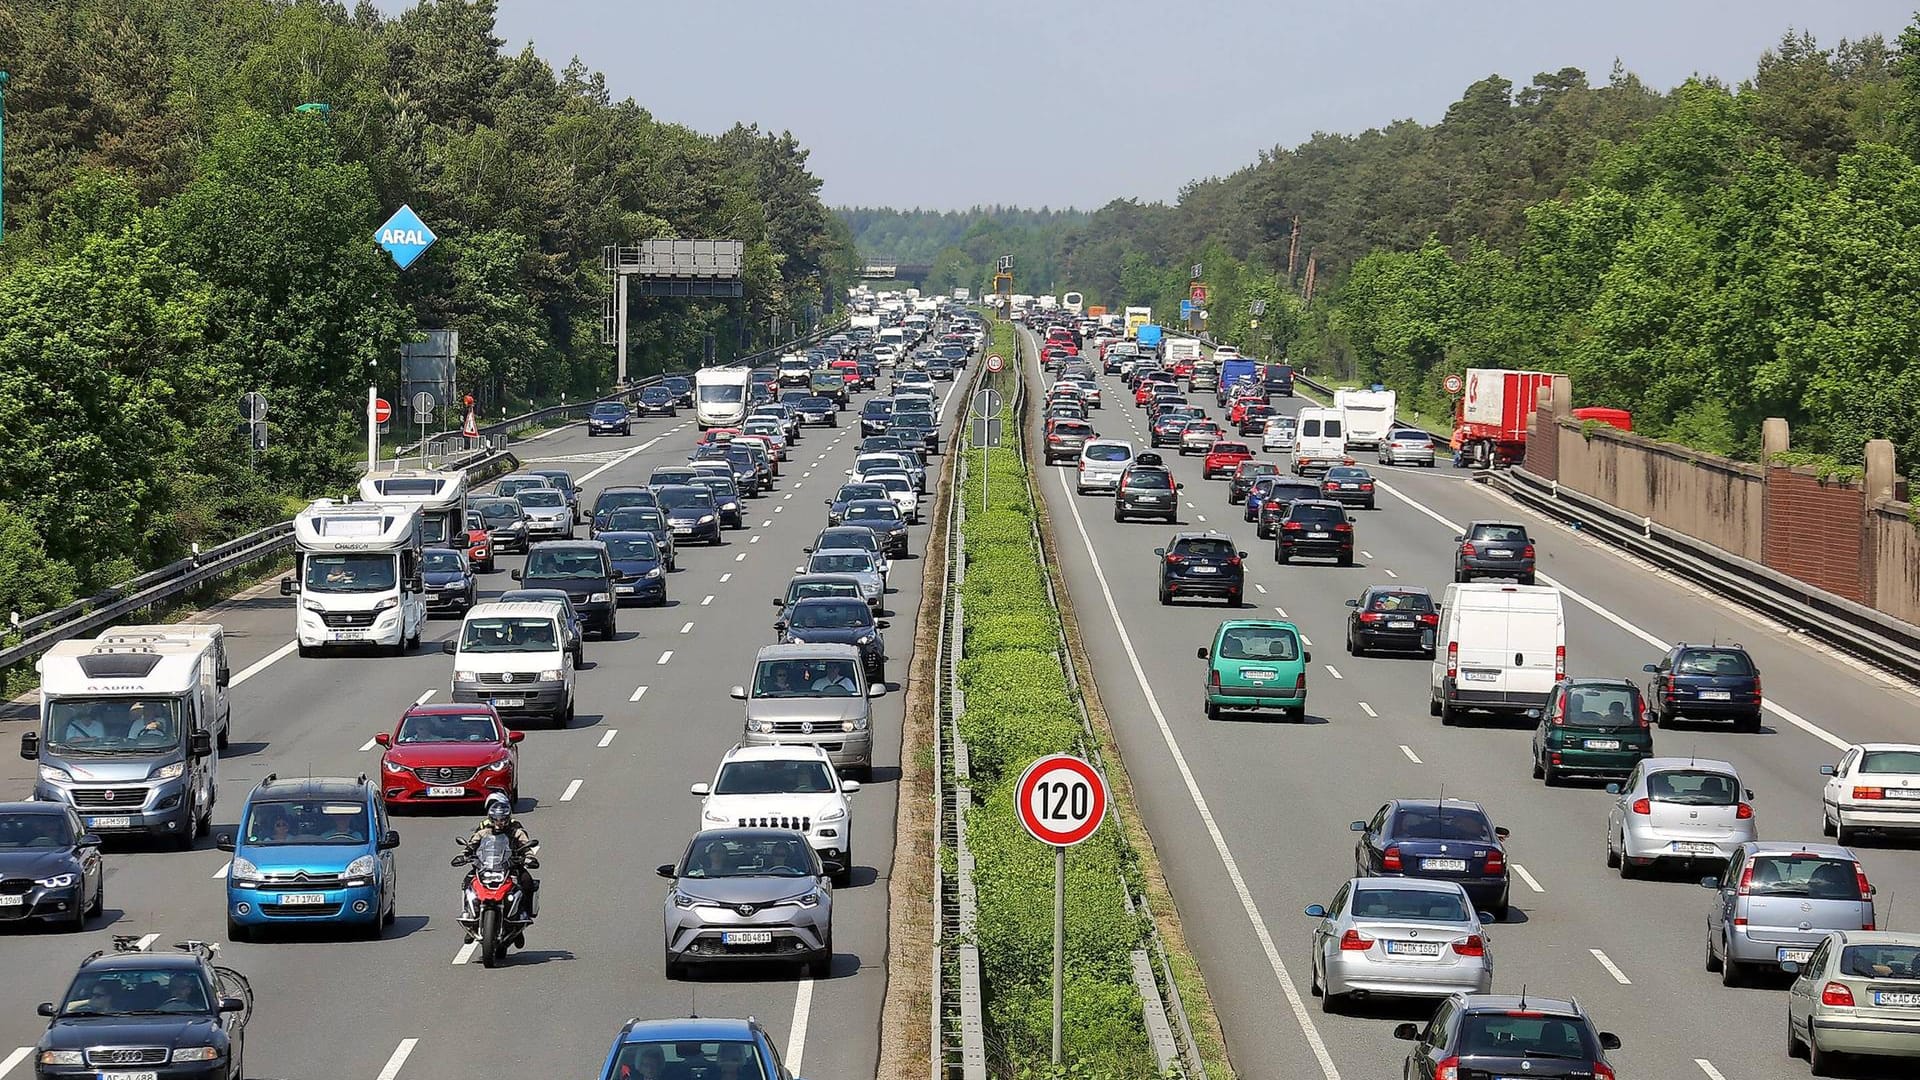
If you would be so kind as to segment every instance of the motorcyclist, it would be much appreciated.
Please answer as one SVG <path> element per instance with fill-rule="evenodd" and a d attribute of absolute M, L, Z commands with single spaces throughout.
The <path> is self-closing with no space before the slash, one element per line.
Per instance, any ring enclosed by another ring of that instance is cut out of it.
<path fill-rule="evenodd" d="M 511 801 L 505 793 L 496 792 L 488 796 L 485 806 L 486 816 L 469 838 L 468 848 L 471 852 L 488 834 L 505 834 L 511 844 L 515 860 L 515 874 L 518 885 L 527 898 L 529 921 L 537 917 L 539 884 L 529 871 L 526 860 L 538 843 L 513 815 Z M 513 941 L 516 946 L 524 946 L 523 935 L 517 933 Z"/>

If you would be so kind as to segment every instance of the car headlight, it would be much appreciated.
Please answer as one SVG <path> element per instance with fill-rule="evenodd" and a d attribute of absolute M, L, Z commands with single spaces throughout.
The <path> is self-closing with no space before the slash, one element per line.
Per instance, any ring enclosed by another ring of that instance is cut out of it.
<path fill-rule="evenodd" d="M 872 634 L 866 634 L 857 639 L 856 644 L 864 646 L 872 643 L 874 639 Z"/>
<path fill-rule="evenodd" d="M 242 857 L 236 856 L 231 859 L 228 877 L 228 881 L 259 881 L 260 875 L 257 865 Z"/>
<path fill-rule="evenodd" d="M 306 610 L 318 613 L 326 610 L 324 606 L 320 602 L 311 599 L 307 599 L 302 601 L 302 607 Z"/>
<path fill-rule="evenodd" d="M 590 594 L 588 603 L 604 603 L 610 601 L 610 595 L 605 592 L 597 592 Z"/>
<path fill-rule="evenodd" d="M 551 682 L 560 681 L 564 678 L 562 669 L 549 669 L 539 672 L 537 677 L 538 681 Z"/>
<path fill-rule="evenodd" d="M 66 769 L 42 763 L 39 767 L 39 775 L 41 779 L 51 782 L 71 782 L 72 778 Z"/>
<path fill-rule="evenodd" d="M 648 579 L 658 579 L 664 575 L 664 567 L 656 566 L 645 573 L 644 577 Z"/>
<path fill-rule="evenodd" d="M 377 871 L 378 861 L 374 855 L 363 855 L 350 862 L 343 873 L 347 878 L 372 876 Z"/>
<path fill-rule="evenodd" d="M 385 772 L 398 775 L 404 774 L 408 771 L 406 767 L 390 759 L 383 759 L 382 766 Z"/>
<path fill-rule="evenodd" d="M 799 906 L 806 908 L 811 908 L 817 906 L 820 901 L 820 897 L 817 890 L 802 894 L 795 898 Z"/>
<path fill-rule="evenodd" d="M 504 771 L 512 764 L 512 760 L 511 756 L 504 756 L 498 760 L 490 763 L 486 767 L 489 771 L 496 772 L 500 772 Z"/>
<path fill-rule="evenodd" d="M 77 1066 L 83 1064 L 82 1051 L 76 1050 L 47 1050 L 41 1052 L 38 1059 L 40 1064 L 44 1065 L 67 1066 Z"/>
<path fill-rule="evenodd" d="M 847 810 L 843 805 L 832 809 L 821 815 L 817 820 L 821 822 L 828 822 L 837 821 L 843 819 L 847 816 Z"/>
<path fill-rule="evenodd" d="M 213 1061 L 219 1059 L 220 1053 L 218 1048 L 211 1046 L 193 1046 L 191 1047 L 180 1047 L 173 1050 L 171 1057 L 173 1062 L 190 1062 Z"/>
<path fill-rule="evenodd" d="M 454 673 L 454 681 L 457 683 L 478 683 L 478 676 L 476 672 L 468 670 L 456 670 Z"/>
<path fill-rule="evenodd" d="M 677 908 L 690 909 L 700 902 L 697 898 L 681 892 L 675 891 L 673 895 L 673 900 Z"/>
<path fill-rule="evenodd" d="M 750 731 L 761 733 L 771 733 L 774 729 L 773 722 L 768 720 L 752 720 L 748 721 L 747 726 Z"/>
<path fill-rule="evenodd" d="M 44 888 L 55 889 L 62 889 L 71 887 L 79 881 L 79 875 L 74 873 L 61 873 L 46 878 L 36 879 L 36 884 Z"/>
<path fill-rule="evenodd" d="M 376 612 L 387 610 L 398 606 L 399 601 L 397 597 L 387 597 L 376 604 L 372 610 Z"/>
<path fill-rule="evenodd" d="M 790 644 L 806 644 L 805 639 L 797 634 L 789 634 L 786 641 Z"/>
<path fill-rule="evenodd" d="M 152 774 L 152 779 L 163 780 L 178 778 L 183 774 L 185 767 L 185 762 L 176 762 L 161 767 Z"/>

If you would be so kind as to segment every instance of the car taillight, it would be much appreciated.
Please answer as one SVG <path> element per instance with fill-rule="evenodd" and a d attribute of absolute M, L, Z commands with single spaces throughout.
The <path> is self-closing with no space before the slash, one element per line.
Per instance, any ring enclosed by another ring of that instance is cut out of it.
<path fill-rule="evenodd" d="M 1348 523 L 1341 523 L 1334 526 L 1334 532 L 1351 533 L 1354 527 Z"/>
<path fill-rule="evenodd" d="M 1437 1063 L 1434 1076 L 1436 1080 L 1459 1080 L 1459 1057 L 1449 1057 Z"/>
<path fill-rule="evenodd" d="M 1221 686 L 1220 672 L 1216 669 L 1210 669 L 1208 679 L 1210 685 L 1216 689 Z"/>
<path fill-rule="evenodd" d="M 1403 869 L 1402 859 L 1397 846 L 1390 846 L 1383 851 L 1382 858 L 1382 870 L 1398 871 Z"/>
<path fill-rule="evenodd" d="M 1457 642 L 1449 642 L 1447 649 L 1447 677 L 1452 678 L 1457 677 L 1458 667 L 1457 668 L 1458 648 Z"/>
<path fill-rule="evenodd" d="M 1227 558 L 1226 565 L 1236 567 L 1241 566 L 1241 559 L 1237 556 Z"/>
<path fill-rule="evenodd" d="M 1366 491 L 1372 491 L 1374 485 L 1371 483 L 1363 483 L 1361 486 L 1361 490 Z"/>
<path fill-rule="evenodd" d="M 1753 818 L 1754 812 L 1752 806 L 1746 802 L 1742 802 L 1737 805 L 1736 813 L 1736 817 L 1741 820 L 1748 820 Z"/>
<path fill-rule="evenodd" d="M 1354 929 L 1348 929 L 1340 940 L 1340 948 L 1344 951 L 1364 951 L 1370 948 L 1374 939 Z"/>
<path fill-rule="evenodd" d="M 1168 564 L 1180 564 L 1186 562 L 1186 556 L 1175 554 L 1170 554 L 1165 557 Z"/>
<path fill-rule="evenodd" d="M 1531 559 L 1535 557 L 1535 548 L 1533 544 L 1529 543 L 1523 547 L 1521 554 L 1523 558 Z"/>
<path fill-rule="evenodd" d="M 1741 876 L 1736 888 L 1737 894 L 1743 896 L 1749 895 L 1754 871 L 1754 863 L 1750 860 L 1743 869 Z"/>
<path fill-rule="evenodd" d="M 1362 612 L 1357 615 L 1358 621 L 1370 624 L 1382 620 L 1384 616 L 1380 613 L 1368 612 Z"/>
<path fill-rule="evenodd" d="M 1048 436 L 1048 442 L 1059 442 L 1063 438 L 1058 434 L 1052 434 Z"/>
<path fill-rule="evenodd" d="M 1285 522 L 1283 528 L 1288 531 L 1299 531 L 1303 529 L 1303 525 L 1298 522 Z"/>
<path fill-rule="evenodd" d="M 1616 1080 L 1616 1075 L 1613 1069 L 1605 1063 L 1596 1060 L 1593 1064 L 1593 1080 Z"/>
<path fill-rule="evenodd" d="M 1753 690 L 1753 697 L 1756 703 L 1763 700 L 1762 686 L 1760 677 L 1756 675 L 1754 679 Z"/>
<path fill-rule="evenodd" d="M 1872 890 L 1870 883 L 1861 865 L 1857 862 L 1854 867 L 1856 875 L 1856 883 L 1862 901 L 1870 899 Z M 1873 929 L 1869 926 L 1862 929 Z"/>
<path fill-rule="evenodd" d="M 1855 1003 L 1851 989 L 1843 983 L 1830 981 L 1823 988 L 1821 994 L 1822 1005 L 1833 1006 L 1853 1007 Z"/>
<path fill-rule="evenodd" d="M 1555 672 L 1556 680 L 1565 678 L 1566 672 L 1566 666 L 1565 645 L 1558 645 L 1555 650 Z"/>
<path fill-rule="evenodd" d="M 1474 557 L 1476 554 L 1476 550 L 1472 542 L 1463 542 L 1460 551 L 1461 555 L 1465 557 Z"/>
<path fill-rule="evenodd" d="M 1650 816 L 1651 810 L 1650 798 L 1641 798 L 1634 801 L 1631 806 L 1631 812 L 1635 814 L 1646 816 Z"/>
<path fill-rule="evenodd" d="M 1296 689 L 1302 691 L 1306 690 L 1307 684 L 1307 675 L 1303 669 L 1297 676 L 1296 681 Z"/>
<path fill-rule="evenodd" d="M 1852 798 L 1859 800 L 1879 800 L 1884 798 L 1884 789 L 1877 787 L 1853 787 L 1852 792 Z"/>
<path fill-rule="evenodd" d="M 1471 935 L 1466 938 L 1453 944 L 1452 948 L 1458 955 L 1479 957 L 1485 955 L 1485 946 L 1484 939 L 1479 935 Z"/>
<path fill-rule="evenodd" d="M 1553 725 L 1558 726 L 1564 725 L 1566 716 L 1567 702 L 1564 696 L 1554 710 L 1550 717 L 1550 721 Z"/>
<path fill-rule="evenodd" d="M 1505 872 L 1503 852 L 1496 848 L 1489 851 L 1484 864 L 1484 872 L 1488 874 L 1501 874 Z"/>

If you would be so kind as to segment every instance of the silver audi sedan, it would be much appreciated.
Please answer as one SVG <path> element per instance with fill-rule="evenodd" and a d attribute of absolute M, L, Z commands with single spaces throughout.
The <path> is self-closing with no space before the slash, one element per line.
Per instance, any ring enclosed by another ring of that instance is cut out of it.
<path fill-rule="evenodd" d="M 1759 839 L 1752 791 L 1745 788 L 1734 765 L 1722 760 L 1680 757 L 1643 758 L 1623 782 L 1606 786 L 1615 799 L 1608 810 L 1606 863 L 1628 878 L 1660 863 L 1707 861 L 1723 864 L 1740 844 Z"/>
<path fill-rule="evenodd" d="M 1410 878 L 1357 877 L 1342 885 L 1328 905 L 1310 905 L 1304 913 L 1318 921 L 1312 936 L 1313 992 L 1322 997 L 1324 1011 L 1334 1012 L 1344 1000 L 1371 997 L 1445 997 L 1455 993 L 1488 993 L 1492 985 L 1493 957 L 1485 926 L 1493 917 L 1475 911 L 1464 889 L 1456 882 Z"/>

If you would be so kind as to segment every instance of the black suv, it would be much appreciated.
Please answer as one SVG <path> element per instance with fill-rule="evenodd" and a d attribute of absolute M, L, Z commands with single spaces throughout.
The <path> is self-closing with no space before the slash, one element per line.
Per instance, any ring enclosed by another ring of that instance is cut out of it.
<path fill-rule="evenodd" d="M 1346 633 L 1346 650 L 1350 655 L 1363 655 L 1371 649 L 1419 652 L 1424 658 L 1433 659 L 1438 621 L 1438 612 L 1427 589 L 1413 586 L 1374 585 L 1367 588 L 1359 598 L 1345 601 L 1352 610 L 1349 614 Z"/>
<path fill-rule="evenodd" d="M 1745 649 L 1737 643 L 1704 645 L 1682 643 L 1676 645 L 1656 664 L 1646 664 L 1643 670 L 1654 675 L 1645 693 L 1656 721 L 1663 728 L 1682 715 L 1732 720 L 1737 730 L 1754 733 L 1760 729 L 1763 698 L 1760 672 Z"/>
<path fill-rule="evenodd" d="M 1310 479 L 1281 475 L 1259 497 L 1257 509 L 1249 499 L 1249 507 L 1253 510 L 1257 536 L 1261 539 L 1271 539 L 1275 537 L 1295 501 L 1318 501 L 1322 498 L 1318 485 Z"/>
<path fill-rule="evenodd" d="M 84 959 L 59 1001 L 39 1004 L 39 1015 L 52 1018 L 33 1050 L 35 1078 L 85 1078 L 150 1075 L 197 1080 L 226 1080 L 244 1075 L 245 1035 L 254 1010 L 254 995 L 246 979 L 233 969 L 215 965 L 212 947 L 201 941 L 178 942 L 179 953 L 146 952 L 137 937 L 115 936 L 112 951 L 95 952 Z M 205 1060 L 191 1060 L 189 1049 L 204 1048 Z"/>
<path fill-rule="evenodd" d="M 1146 516 L 1159 517 L 1170 523 L 1176 522 L 1178 517 L 1178 491 L 1184 486 L 1176 482 L 1157 454 L 1141 453 L 1123 473 L 1117 485 L 1113 515 L 1116 523 L 1130 516 Z"/>
<path fill-rule="evenodd" d="M 594 540 L 540 542 L 532 546 L 524 568 L 512 571 L 512 578 L 521 583 L 521 589 L 553 589 L 565 592 L 588 629 L 598 631 L 603 639 L 612 640 L 617 634 L 617 606 L 614 599 L 614 577 L 610 555 L 605 544 Z"/>
<path fill-rule="evenodd" d="M 1618 1049 L 1622 1043 L 1614 1033 L 1599 1031 L 1578 1001 L 1534 995 L 1455 994 L 1443 1001 L 1427 1024 L 1403 1023 L 1394 1028 L 1395 1038 L 1413 1042 L 1403 1069 L 1408 1080 L 1435 1080 L 1439 1076 L 1480 1077 L 1526 1076 L 1533 1080 L 1611 1077 L 1615 1073 L 1604 1051 Z"/>
<path fill-rule="evenodd" d="M 1290 503 L 1275 532 L 1274 561 L 1285 564 L 1295 557 L 1334 558 L 1340 566 L 1352 566 L 1354 553 L 1354 536 L 1353 521 L 1340 503 L 1324 500 L 1302 500 Z"/>
<path fill-rule="evenodd" d="M 1154 554 L 1160 558 L 1158 595 L 1160 604 L 1169 604 L 1176 598 L 1195 596 L 1222 596 L 1230 607 L 1239 607 L 1244 589 L 1244 566 L 1245 552 L 1236 550 L 1232 538 L 1219 534 L 1205 533 L 1177 533 L 1168 547 L 1154 549 Z"/>
<path fill-rule="evenodd" d="M 1515 577 L 1521 585 L 1535 584 L 1535 549 L 1524 525 L 1510 522 L 1476 521 L 1468 526 L 1466 532 L 1454 538 L 1458 545 L 1454 562 L 1454 581 L 1469 582 L 1478 577 Z"/>

